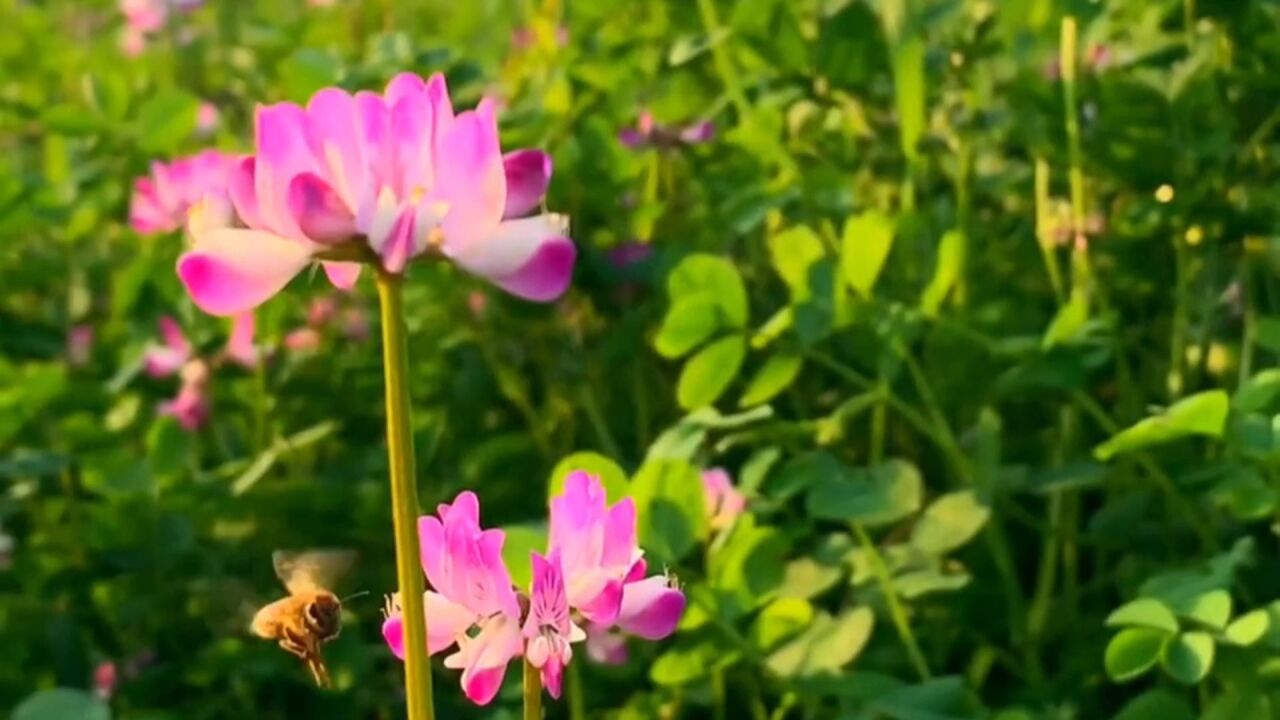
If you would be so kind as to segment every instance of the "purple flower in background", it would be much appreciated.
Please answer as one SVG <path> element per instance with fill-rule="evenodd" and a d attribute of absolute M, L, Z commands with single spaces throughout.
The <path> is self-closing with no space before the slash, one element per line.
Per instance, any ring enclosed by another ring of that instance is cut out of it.
<path fill-rule="evenodd" d="M 651 243 L 633 241 L 616 246 L 608 251 L 608 258 L 611 264 L 620 269 L 641 263 L 649 259 L 653 253 L 653 249 Z"/>
<path fill-rule="evenodd" d="M 198 359 L 188 362 L 183 368 L 181 374 L 181 384 L 177 395 L 171 400 L 161 403 L 158 408 L 158 413 L 163 416 L 173 417 L 185 430 L 193 432 L 201 428 L 208 419 L 210 411 L 210 404 L 208 396 L 209 368 L 205 360 Z"/>
<path fill-rule="evenodd" d="M 221 114 L 216 105 L 208 101 L 202 101 L 198 107 L 196 117 L 196 132 L 198 136 L 207 137 L 213 134 L 217 129 L 220 123 Z"/>
<path fill-rule="evenodd" d="M 93 325 L 83 324 L 73 326 L 68 332 L 66 353 L 68 363 L 74 367 L 79 367 L 87 364 L 91 358 L 92 354 L 95 331 Z"/>
<path fill-rule="evenodd" d="M 121 47 L 127 56 L 137 56 L 144 50 L 149 37 L 160 32 L 169 21 L 171 9 L 186 11 L 194 10 L 204 4 L 204 0 L 120 0 L 119 8 L 126 24 L 121 37 Z"/>
<path fill-rule="evenodd" d="M 114 694 L 118 679 L 118 670 L 116 664 L 112 661 L 108 660 L 97 664 L 93 674 L 93 684 L 95 696 L 104 701 L 109 700 Z"/>
<path fill-rule="evenodd" d="M 159 378 L 179 375 L 181 382 L 176 396 L 158 406 L 158 414 L 175 418 L 185 430 L 194 431 L 205 425 L 210 413 L 209 385 L 213 370 L 226 360 L 253 369 L 261 360 L 261 351 L 254 343 L 254 318 L 250 312 L 234 317 L 226 346 L 211 362 L 198 356 L 176 320 L 168 316 L 162 317 L 159 322 L 161 341 L 153 344 L 144 352 L 143 363 L 146 371 L 151 377 Z"/>
<path fill-rule="evenodd" d="M 733 523 L 746 509 L 746 497 L 733 486 L 730 475 L 723 469 L 715 468 L 703 472 L 701 476 L 704 486 L 706 511 L 710 526 L 714 530 L 723 530 L 729 528 Z"/>
<path fill-rule="evenodd" d="M 706 143 L 715 137 L 715 125 L 709 120 L 695 122 L 683 125 L 664 125 L 657 122 L 648 110 L 640 111 L 635 128 L 624 128 L 619 134 L 619 141 L 624 145 L 633 149 L 640 149 L 648 147 L 670 148 L 682 145 L 694 145 Z"/>

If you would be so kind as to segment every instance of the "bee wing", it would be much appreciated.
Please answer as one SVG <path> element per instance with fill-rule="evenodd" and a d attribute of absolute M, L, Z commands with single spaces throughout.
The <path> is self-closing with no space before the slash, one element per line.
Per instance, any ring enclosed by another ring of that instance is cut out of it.
<path fill-rule="evenodd" d="M 273 562 L 276 573 L 291 594 L 297 594 L 319 590 L 327 590 L 333 587 L 336 580 L 350 568 L 355 558 L 355 552 L 347 550 L 312 550 L 300 552 L 277 551 L 273 553 Z"/>

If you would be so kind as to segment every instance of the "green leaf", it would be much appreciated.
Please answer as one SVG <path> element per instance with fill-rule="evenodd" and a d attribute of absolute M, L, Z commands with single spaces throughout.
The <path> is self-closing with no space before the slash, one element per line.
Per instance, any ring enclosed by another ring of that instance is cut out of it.
<path fill-rule="evenodd" d="M 1184 607 L 1178 608 L 1178 614 L 1182 616 L 1218 630 L 1225 628 L 1230 619 L 1232 610 L 1232 599 L 1228 591 L 1219 589 L 1208 592 L 1194 598 Z"/>
<path fill-rule="evenodd" d="M 598 453 L 587 451 L 581 451 L 569 455 L 560 460 L 552 471 L 548 486 L 548 497 L 555 497 L 563 492 L 565 480 L 570 473 L 576 471 L 584 471 L 599 478 L 606 492 L 608 503 L 615 503 L 628 495 L 630 490 L 629 484 L 625 473 L 613 460 Z"/>
<path fill-rule="evenodd" d="M 814 263 L 826 256 L 826 249 L 817 234 L 807 226 L 797 226 L 768 237 L 768 247 L 774 269 L 789 288 L 793 304 L 808 299 L 811 295 L 809 284 L 809 270 Z"/>
<path fill-rule="evenodd" d="M 862 651 L 870 638 L 874 623 L 874 616 L 870 608 L 860 607 L 846 611 L 836 619 L 825 613 L 819 613 L 806 631 L 783 645 L 767 657 L 766 664 L 771 671 L 783 677 L 805 677 L 838 671 L 857 657 Z"/>
<path fill-rule="evenodd" d="M 903 572 L 893 577 L 894 586 L 903 599 L 912 600 L 932 593 L 958 590 L 968 585 L 973 578 L 962 568 L 948 567 L 946 571 L 936 568 L 928 568 Z"/>
<path fill-rule="evenodd" d="M 900 128 L 900 140 L 903 154 L 912 165 L 920 158 L 918 146 L 924 132 L 926 121 L 925 75 L 925 48 L 923 40 L 917 36 L 911 36 L 900 41 L 892 52 L 896 107 Z"/>
<path fill-rule="evenodd" d="M 729 260 L 709 254 L 694 254 L 685 258 L 673 269 L 668 277 L 668 293 L 673 303 L 684 297 L 705 292 L 716 301 L 730 327 L 741 328 L 746 326 L 748 319 L 748 303 L 745 287 L 737 269 Z"/>
<path fill-rule="evenodd" d="M 1270 613 L 1265 609 L 1258 609 L 1242 615 L 1228 625 L 1223 634 L 1224 639 L 1228 642 L 1238 646 L 1247 647 L 1256 643 L 1265 635 L 1270 628 Z"/>
<path fill-rule="evenodd" d="M 789 387 L 801 371 L 803 364 L 803 357 L 798 354 L 784 352 L 772 355 L 750 380 L 739 403 L 740 407 L 748 407 L 760 404 L 768 401 Z"/>
<path fill-rule="evenodd" d="M 1257 372 L 1237 389 L 1232 401 L 1233 408 L 1241 413 L 1265 412 L 1274 410 L 1277 400 L 1280 396 L 1280 368 L 1272 368 Z"/>
<path fill-rule="evenodd" d="M 200 100 L 194 96 L 181 90 L 168 89 L 156 92 L 140 106 L 135 115 L 135 129 L 139 144 L 146 151 L 156 154 L 166 154 L 174 152 L 194 131 Z"/>
<path fill-rule="evenodd" d="M 531 588 L 532 576 L 531 552 L 535 551 L 546 554 L 548 531 L 544 524 L 520 524 L 518 525 L 507 525 L 502 528 L 506 535 L 502 551 L 503 560 L 510 571 L 512 582 L 518 589 L 528 592 Z"/>
<path fill-rule="evenodd" d="M 745 358 L 746 350 L 746 339 L 740 335 L 723 338 L 705 347 L 684 364 L 677 386 L 677 399 L 681 407 L 689 410 L 711 405 L 722 395 L 736 376 Z"/>
<path fill-rule="evenodd" d="M 66 371 L 61 365 L 53 363 L 33 363 L 16 366 L 10 366 L 0 357 L 0 445 L 4 444 L 28 422 L 38 416 L 45 406 L 56 398 L 66 385 Z"/>
<path fill-rule="evenodd" d="M 922 499 L 922 480 L 918 470 L 910 463 L 900 460 L 891 460 L 870 468 L 859 468 L 835 477 L 823 477 L 811 487 L 806 498 L 806 506 L 810 515 L 819 519 L 838 520 L 861 523 L 870 526 L 888 524 L 904 518 L 919 509 Z"/>
<path fill-rule="evenodd" d="M 959 230 L 951 230 L 944 234 L 939 245 L 937 255 L 937 265 L 932 279 L 921 295 L 920 309 L 928 317 L 937 317 L 941 306 L 958 280 L 963 266 L 966 240 L 963 232 Z"/>
<path fill-rule="evenodd" d="M 1121 710 L 1112 720 L 1195 720 L 1195 716 L 1187 704 L 1185 700 L 1166 691 L 1157 689 L 1147 691 L 1124 706 Z"/>
<path fill-rule="evenodd" d="M 873 295 L 872 291 L 893 246 L 894 234 L 894 222 L 889 216 L 877 211 L 869 211 L 845 221 L 841 246 L 841 271 L 846 282 L 865 298 Z"/>
<path fill-rule="evenodd" d="M 1201 720 L 1245 720 L 1273 718 L 1271 699 L 1259 689 L 1252 687 L 1233 687 L 1211 703 L 1202 716 Z"/>
<path fill-rule="evenodd" d="M 675 562 L 685 555 L 698 541 L 706 538 L 708 531 L 703 483 L 698 469 L 687 462 L 679 460 L 652 460 L 645 463 L 631 480 L 631 494 L 636 505 L 638 534 L 642 547 L 664 561 Z"/>
<path fill-rule="evenodd" d="M 709 293 L 697 293 L 679 299 L 673 302 L 664 318 L 654 341 L 654 348 L 662 356 L 668 358 L 677 358 L 686 354 L 708 339 L 724 325 L 719 304 Z"/>
<path fill-rule="evenodd" d="M 709 35 L 683 36 L 677 39 L 672 45 L 668 53 L 668 64 L 674 67 L 684 64 L 706 52 L 730 36 L 729 29 L 722 28 Z"/>
<path fill-rule="evenodd" d="M 974 491 L 968 490 L 946 494 L 940 497 L 927 508 L 912 532 L 911 543 L 924 552 L 935 555 L 943 555 L 969 542 L 982 528 L 990 517 L 990 507 L 979 502 Z"/>
<path fill-rule="evenodd" d="M 324 87 L 336 84 L 340 80 L 342 72 L 341 60 L 335 53 L 314 48 L 304 47 L 298 49 L 280 63 L 279 73 L 288 98 L 299 102 Z"/>
<path fill-rule="evenodd" d="M 1112 638 L 1107 646 L 1104 657 L 1104 666 L 1109 677 L 1115 682 L 1125 682 L 1143 675 L 1160 660 L 1162 649 L 1167 639 L 1173 637 L 1170 633 L 1149 628 L 1129 628 L 1122 631 Z"/>
<path fill-rule="evenodd" d="M 190 433 L 183 429 L 174 418 L 160 416 L 152 425 L 147 437 L 147 453 L 151 471 L 157 475 L 167 475 L 180 472 L 191 449 L 191 440 Z"/>
<path fill-rule="evenodd" d="M 708 562 L 708 580 L 720 600 L 723 614 L 731 618 L 747 614 L 774 597 L 784 579 L 784 563 L 787 546 L 786 538 L 778 529 L 768 526 L 759 526 L 752 514 L 748 513 L 738 518 L 725 542 L 713 552 Z"/>
<path fill-rule="evenodd" d="M 689 684 L 706 677 L 711 669 L 719 662 L 725 662 L 728 654 L 715 644 L 709 641 L 691 645 L 678 645 L 665 652 L 654 661 L 650 668 L 649 677 L 658 685 L 670 687 Z"/>
<path fill-rule="evenodd" d="M 86 692 L 78 689 L 56 688 L 35 693 L 21 702 L 13 712 L 12 720 L 111 720 L 110 708 L 100 700 Z"/>
<path fill-rule="evenodd" d="M 1187 685 L 1193 685 L 1205 678 L 1213 666 L 1215 646 L 1212 636 L 1204 632 L 1190 632 L 1168 637 L 1161 652 L 1161 665 L 1171 677 Z"/>
<path fill-rule="evenodd" d="M 842 566 L 821 562 L 811 557 L 798 557 L 787 564 L 780 592 L 783 596 L 810 599 L 823 593 L 835 585 L 844 573 Z"/>
<path fill-rule="evenodd" d="M 1162 602 L 1153 598 L 1139 598 L 1128 603 L 1115 610 L 1107 617 L 1105 624 L 1110 627 L 1125 626 L 1138 627 L 1161 630 L 1171 633 L 1176 633 L 1179 629 L 1178 622 L 1170 608 Z"/>
<path fill-rule="evenodd" d="M 133 458 L 123 454 L 107 454 L 91 456 L 83 459 L 83 473 L 82 478 L 85 488 L 110 498 L 121 498 L 148 493 L 154 488 L 153 479 L 146 460 Z"/>
<path fill-rule="evenodd" d="M 1057 312 L 1052 322 L 1046 330 L 1041 342 L 1042 349 L 1046 350 L 1075 339 L 1079 336 L 1088 321 L 1089 309 L 1087 297 L 1083 292 L 1072 292 L 1068 301 Z"/>
<path fill-rule="evenodd" d="M 1203 392 L 1184 398 L 1168 408 L 1162 414 L 1146 418 L 1119 433 L 1095 448 L 1094 455 L 1100 460 L 1106 461 L 1118 454 L 1129 452 L 1168 441 L 1193 435 L 1200 435 L 1217 438 L 1222 436 L 1229 410 L 1229 397 L 1223 389 Z"/>
<path fill-rule="evenodd" d="M 784 640 L 791 637 L 804 630 L 813 621 L 815 614 L 813 606 L 805 600 L 792 597 L 784 597 L 775 600 L 763 608 L 752 625 L 750 636 L 754 646 L 763 651 L 768 651 Z"/>

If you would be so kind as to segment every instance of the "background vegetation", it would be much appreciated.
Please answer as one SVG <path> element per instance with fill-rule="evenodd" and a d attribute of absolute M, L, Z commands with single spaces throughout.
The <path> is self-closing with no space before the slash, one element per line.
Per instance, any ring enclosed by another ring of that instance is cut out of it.
<path fill-rule="evenodd" d="M 393 718 L 402 714 L 402 674 L 378 636 L 380 594 L 394 585 L 376 328 L 360 328 L 372 287 L 335 299 L 322 278 L 304 278 L 257 313 L 258 369 L 216 368 L 209 423 L 192 433 L 155 411 L 177 384 L 138 373 L 161 316 L 172 315 L 210 358 L 225 343 L 228 326 L 193 309 L 172 271 L 181 233 L 140 236 L 127 223 L 131 184 L 151 163 L 208 147 L 247 150 L 256 103 L 303 99 L 323 85 L 378 89 L 395 71 L 445 72 L 460 103 L 500 97 L 505 146 L 543 146 L 557 162 L 548 206 L 570 214 L 581 255 L 572 291 L 554 307 L 522 304 L 442 266 L 416 266 L 408 289 L 421 495 L 428 508 L 469 487 L 483 495 L 487 522 L 509 527 L 511 558 L 540 543 L 546 488 L 570 466 L 586 465 L 638 500 L 643 544 L 683 582 L 691 604 L 680 632 L 614 668 L 576 656 L 567 702 L 550 704 L 548 717 L 906 720 L 1251 720 L 1280 716 L 1280 576 L 1274 531 L 1280 497 L 1280 235 L 1280 107 L 1280 5 L 1262 0 L 722 0 L 455 2 L 213 0 L 173 11 L 134 57 L 124 53 L 120 8 L 100 0 L 0 0 L 0 705 L 20 720 L 228 718 Z M 351 546 L 362 559 L 339 591 L 371 591 L 348 602 L 347 630 L 328 652 L 337 690 L 319 693 L 293 657 L 245 634 L 245 612 L 280 593 L 268 559 L 273 548 Z M 708 522 L 698 469 L 726 467 L 749 502 L 727 530 Z M 464 706 L 452 676 L 436 682 L 442 717 L 514 717 L 516 683 L 487 711 Z M 202 100 L 217 107 L 217 127 L 196 125 Z M 315 300 L 338 303 L 337 321 L 317 318 Z"/>

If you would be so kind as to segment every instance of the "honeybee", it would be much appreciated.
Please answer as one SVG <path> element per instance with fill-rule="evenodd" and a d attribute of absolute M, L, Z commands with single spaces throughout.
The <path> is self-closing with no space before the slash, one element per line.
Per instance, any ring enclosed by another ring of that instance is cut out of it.
<path fill-rule="evenodd" d="M 296 553 L 277 551 L 272 556 L 275 571 L 290 594 L 265 606 L 256 612 L 251 625 L 252 632 L 262 638 L 278 641 L 280 647 L 303 660 L 319 686 L 326 689 L 331 683 L 321 652 L 321 646 L 337 637 L 340 633 L 342 604 L 338 597 L 328 589 L 336 579 L 350 567 L 355 554 L 348 551 L 311 551 Z"/>

